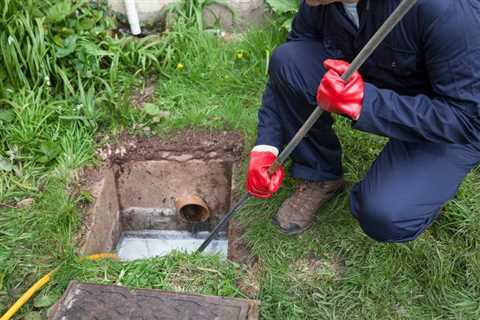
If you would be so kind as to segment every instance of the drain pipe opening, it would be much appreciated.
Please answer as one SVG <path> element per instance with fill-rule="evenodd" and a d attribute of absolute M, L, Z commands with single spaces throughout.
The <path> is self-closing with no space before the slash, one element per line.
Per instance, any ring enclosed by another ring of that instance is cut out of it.
<path fill-rule="evenodd" d="M 196 223 L 205 222 L 210 216 L 210 211 L 207 205 L 200 197 L 194 195 L 192 196 L 185 196 L 177 198 L 175 202 L 177 213 L 182 220 L 191 223 Z"/>

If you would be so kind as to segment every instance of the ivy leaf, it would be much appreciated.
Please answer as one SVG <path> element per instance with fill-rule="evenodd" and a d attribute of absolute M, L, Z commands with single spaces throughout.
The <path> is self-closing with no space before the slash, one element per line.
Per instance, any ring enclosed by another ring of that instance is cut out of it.
<path fill-rule="evenodd" d="M 46 163 L 54 159 L 59 155 L 61 151 L 61 147 L 56 143 L 52 141 L 45 141 L 40 144 L 39 152 L 43 155 L 37 160 L 42 163 Z"/>
<path fill-rule="evenodd" d="M 49 8 L 46 14 L 48 21 L 56 23 L 61 21 L 65 19 L 66 17 L 72 13 L 72 7 L 70 1 L 61 1 Z"/>
<path fill-rule="evenodd" d="M 156 116 L 160 114 L 160 110 L 158 106 L 154 104 L 150 103 L 145 103 L 143 107 L 143 111 L 147 114 L 152 116 Z"/>
<path fill-rule="evenodd" d="M 84 18 L 83 20 L 82 18 L 78 24 L 78 29 L 81 30 L 90 30 L 94 28 L 95 28 L 97 22 L 98 21 L 92 18 Z"/>
<path fill-rule="evenodd" d="M 91 42 L 83 41 L 80 44 L 81 48 L 89 55 L 96 56 L 110 56 L 114 55 L 113 53 L 105 50 L 100 49 L 97 44 Z"/>
<path fill-rule="evenodd" d="M 56 34 L 53 38 L 53 42 L 57 45 L 61 47 L 63 46 L 63 42 L 62 37 L 58 34 Z"/>
<path fill-rule="evenodd" d="M 74 35 L 70 35 L 72 36 L 69 36 L 63 41 L 62 48 L 57 48 L 56 53 L 56 57 L 61 58 L 67 56 L 74 52 L 76 48 L 76 44 L 78 37 Z"/>

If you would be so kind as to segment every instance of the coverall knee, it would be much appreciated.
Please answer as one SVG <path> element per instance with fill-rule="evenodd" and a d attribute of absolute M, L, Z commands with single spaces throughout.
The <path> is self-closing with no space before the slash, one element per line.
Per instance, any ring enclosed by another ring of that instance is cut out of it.
<path fill-rule="evenodd" d="M 436 218 L 447 201 L 454 197 L 460 184 L 468 173 L 480 161 L 480 154 L 473 146 L 463 145 L 424 143 L 411 143 L 394 140 L 390 140 L 385 147 L 368 172 L 364 179 L 353 187 L 350 197 L 352 213 L 358 220 L 361 227 L 367 235 L 378 241 L 385 242 L 402 242 L 412 240 L 419 236 Z"/>

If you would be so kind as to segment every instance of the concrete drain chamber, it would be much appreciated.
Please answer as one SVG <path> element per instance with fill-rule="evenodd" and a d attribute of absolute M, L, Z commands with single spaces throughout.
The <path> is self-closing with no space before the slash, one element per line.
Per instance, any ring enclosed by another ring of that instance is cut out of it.
<path fill-rule="evenodd" d="M 243 145 L 241 137 L 234 133 L 193 132 L 188 130 L 169 138 L 152 138 L 148 139 L 129 136 L 123 137 L 117 145 L 107 145 L 98 152 L 105 162 L 101 168 L 87 169 L 82 189 L 90 195 L 91 200 L 84 208 L 83 227 L 79 237 L 81 255 L 86 255 L 101 252 L 117 252 L 121 260 L 135 260 L 165 255 L 174 250 L 194 252 L 228 210 L 233 200 L 235 181 Z M 222 255 L 236 261 L 241 260 L 241 256 L 246 254 L 240 238 L 241 232 L 236 223 L 232 222 L 210 245 L 205 252 Z"/>

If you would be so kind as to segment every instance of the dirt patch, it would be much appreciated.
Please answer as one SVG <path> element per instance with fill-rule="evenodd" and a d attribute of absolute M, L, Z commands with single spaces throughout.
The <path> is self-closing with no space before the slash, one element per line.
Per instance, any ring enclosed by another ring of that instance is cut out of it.
<path fill-rule="evenodd" d="M 291 265 L 289 273 L 289 276 L 296 281 L 302 281 L 306 282 L 315 281 L 336 281 L 341 279 L 345 271 L 345 263 L 338 255 L 327 255 L 320 257 L 311 252 L 306 258 L 300 259 Z"/>
<path fill-rule="evenodd" d="M 21 208 L 19 209 L 31 207 L 34 203 L 34 199 L 32 198 L 26 198 L 16 203 L 16 208 Z"/>
<path fill-rule="evenodd" d="M 135 88 L 131 96 L 130 100 L 132 105 L 137 108 L 142 108 L 145 103 L 152 101 L 155 92 L 155 88 L 157 79 L 155 78 L 150 78 L 145 81 L 144 86 L 137 88 Z"/>
<path fill-rule="evenodd" d="M 240 223 L 237 219 L 234 218 L 229 221 L 228 234 L 229 244 L 228 255 L 228 259 L 238 263 L 252 265 L 255 261 L 255 257 L 252 256 L 246 242 L 242 237 L 245 232 L 245 226 Z"/>
<path fill-rule="evenodd" d="M 247 267 L 245 275 L 237 280 L 236 284 L 240 291 L 245 294 L 249 298 L 253 299 L 257 297 L 260 291 L 260 284 L 262 276 L 264 272 L 264 268 L 262 266 L 260 262 L 257 262 L 252 265 Z"/>
<path fill-rule="evenodd" d="M 98 155 L 107 162 L 120 164 L 130 161 L 161 160 L 168 160 L 181 162 L 191 160 L 219 160 L 233 162 L 240 160 L 242 155 L 244 139 L 240 134 L 228 131 L 183 129 L 174 133 L 163 136 L 145 137 L 136 136 L 125 133 L 119 136 L 117 143 L 111 144 L 106 144 L 97 150 Z"/>

